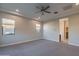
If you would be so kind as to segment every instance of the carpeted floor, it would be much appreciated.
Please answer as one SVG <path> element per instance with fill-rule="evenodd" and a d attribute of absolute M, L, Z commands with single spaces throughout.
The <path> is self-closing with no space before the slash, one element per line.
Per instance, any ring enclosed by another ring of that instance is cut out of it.
<path fill-rule="evenodd" d="M 62 44 L 55 42 L 47 40 L 39 40 L 35 41 L 22 44 L 10 46 L 5 47 L 1 47 L 0 50 L 0 56 L 79 56 L 79 47 L 68 45 Z"/>

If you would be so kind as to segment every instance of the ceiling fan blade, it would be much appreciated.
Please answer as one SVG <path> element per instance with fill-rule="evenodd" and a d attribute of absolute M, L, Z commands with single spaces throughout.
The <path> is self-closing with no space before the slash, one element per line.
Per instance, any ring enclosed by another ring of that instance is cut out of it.
<path fill-rule="evenodd" d="M 37 6 L 36 7 L 37 9 L 41 9 L 41 7 Z"/>
<path fill-rule="evenodd" d="M 52 13 L 49 11 L 44 11 L 44 12 L 48 13 Z"/>
<path fill-rule="evenodd" d="M 49 4 L 47 7 L 42 10 L 48 10 L 46 9 L 50 8 Z"/>
<path fill-rule="evenodd" d="M 42 11 L 36 11 L 38 12 L 34 12 L 36 13 L 40 13 Z"/>

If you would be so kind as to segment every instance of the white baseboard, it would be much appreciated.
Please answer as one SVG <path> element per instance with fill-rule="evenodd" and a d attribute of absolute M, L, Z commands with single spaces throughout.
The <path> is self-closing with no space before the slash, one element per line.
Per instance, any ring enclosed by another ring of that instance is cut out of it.
<path fill-rule="evenodd" d="M 22 44 L 22 43 L 26 43 L 31 41 L 33 41 L 38 39 L 28 40 L 28 41 L 21 41 L 21 42 L 11 43 L 11 44 L 3 44 L 3 45 L 0 45 L 0 47 L 6 47 L 7 46 L 15 45 L 15 44 Z M 38 40 L 39 40 L 39 39 Z"/>
<path fill-rule="evenodd" d="M 69 41 L 67 45 L 78 46 L 79 48 L 79 44 L 71 43 Z M 58 41 L 53 41 L 59 43 L 61 42 Z M 49 40 L 52 41 L 54 40 Z M 46 40 L 48 40 L 47 38 Z"/>
<path fill-rule="evenodd" d="M 79 44 L 71 43 L 69 43 L 70 45 L 77 46 L 79 47 Z"/>

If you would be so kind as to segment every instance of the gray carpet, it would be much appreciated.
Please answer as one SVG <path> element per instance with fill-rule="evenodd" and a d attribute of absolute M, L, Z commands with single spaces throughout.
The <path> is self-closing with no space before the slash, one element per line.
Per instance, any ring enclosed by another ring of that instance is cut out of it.
<path fill-rule="evenodd" d="M 55 42 L 47 40 L 39 40 L 35 41 L 22 44 L 10 46 L 5 47 L 1 47 L 0 50 L 0 56 L 79 56 L 79 47 L 68 45 L 62 44 Z"/>

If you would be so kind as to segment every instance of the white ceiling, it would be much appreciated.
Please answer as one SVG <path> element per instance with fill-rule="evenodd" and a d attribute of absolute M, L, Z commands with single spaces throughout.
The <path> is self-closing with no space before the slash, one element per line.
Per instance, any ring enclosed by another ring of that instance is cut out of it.
<path fill-rule="evenodd" d="M 1 4 L 0 5 L 0 10 L 3 10 L 7 12 L 7 11 L 12 12 L 18 13 L 16 11 L 17 8 L 19 11 L 18 15 L 19 14 L 20 14 L 24 16 L 32 19 L 40 17 L 40 19 L 38 20 L 43 21 L 47 21 L 52 20 L 57 18 L 66 16 L 77 13 L 79 12 L 79 6 L 74 6 L 76 7 L 69 8 L 66 10 L 63 9 L 69 6 L 74 5 L 74 3 L 40 3 L 42 4 L 38 3 L 15 3 L 17 4 L 13 3 L 9 3 L 5 4 L 7 3 L 3 3 Z M 42 14 L 38 13 L 35 12 L 40 11 L 35 7 L 40 5 L 50 5 L 50 7 L 49 11 L 53 12 L 49 14 L 45 13 L 46 14 L 42 16 L 40 15 Z M 59 13 L 57 14 L 52 13 L 54 12 L 56 11 Z"/>

